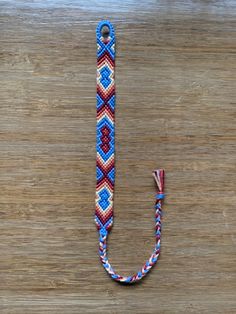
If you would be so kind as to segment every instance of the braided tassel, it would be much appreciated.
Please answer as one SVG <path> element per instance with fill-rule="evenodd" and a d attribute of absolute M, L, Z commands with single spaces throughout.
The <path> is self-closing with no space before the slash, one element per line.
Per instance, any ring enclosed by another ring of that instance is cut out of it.
<path fill-rule="evenodd" d="M 101 228 L 99 231 L 100 238 L 99 239 L 99 249 L 100 259 L 104 267 L 107 272 L 111 277 L 113 279 L 118 282 L 127 283 L 134 283 L 142 279 L 152 268 L 156 263 L 159 257 L 160 253 L 161 231 L 162 204 L 164 197 L 164 169 L 154 170 L 153 175 L 157 184 L 157 191 L 155 207 L 156 211 L 155 212 L 155 231 L 156 243 L 153 252 L 150 257 L 143 266 L 140 271 L 132 276 L 122 276 L 116 273 L 109 262 L 107 256 L 107 244 L 108 230 L 105 228 Z"/>

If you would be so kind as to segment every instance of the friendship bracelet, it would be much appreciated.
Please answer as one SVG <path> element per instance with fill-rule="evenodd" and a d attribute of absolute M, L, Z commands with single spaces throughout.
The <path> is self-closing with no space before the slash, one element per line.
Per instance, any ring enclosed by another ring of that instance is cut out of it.
<path fill-rule="evenodd" d="M 115 33 L 112 24 L 108 21 L 101 21 L 98 25 L 96 30 L 97 42 L 97 103 L 96 107 L 97 111 L 96 150 L 96 177 L 95 220 L 99 234 L 99 253 L 102 264 L 109 275 L 116 281 L 126 283 L 133 283 L 138 281 L 144 277 L 157 262 L 160 252 L 161 228 L 162 202 L 164 198 L 164 169 L 159 169 L 152 172 L 157 186 L 157 191 L 155 205 L 155 231 L 156 243 L 153 252 L 150 257 L 139 271 L 135 274 L 131 276 L 121 276 L 115 272 L 108 260 L 107 253 L 107 241 L 108 233 L 112 226 L 113 222 L 113 200 L 115 177 L 115 82 L 114 78 L 115 62 Z M 106 28 L 107 32 L 106 37 L 102 31 Z"/>

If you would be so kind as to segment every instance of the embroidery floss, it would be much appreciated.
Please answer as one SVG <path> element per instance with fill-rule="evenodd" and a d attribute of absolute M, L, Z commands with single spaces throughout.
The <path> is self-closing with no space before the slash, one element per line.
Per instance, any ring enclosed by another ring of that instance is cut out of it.
<path fill-rule="evenodd" d="M 108 233 L 112 226 L 113 222 L 113 200 L 115 177 L 115 85 L 114 75 L 115 65 L 115 33 L 112 24 L 108 21 L 101 21 L 98 25 L 96 30 L 97 42 L 97 124 L 96 147 L 97 152 L 96 159 L 96 194 L 95 203 L 96 207 L 95 212 L 95 220 L 99 233 L 99 251 L 100 259 L 107 273 L 116 281 L 126 283 L 133 283 L 138 281 L 144 277 L 157 262 L 160 252 L 161 228 L 162 204 L 164 197 L 164 169 L 159 169 L 152 172 L 157 185 L 157 190 L 155 206 L 155 232 L 156 242 L 153 253 L 140 270 L 135 274 L 131 276 L 122 276 L 116 273 L 110 264 L 107 257 L 107 241 Z M 101 33 L 104 27 L 108 28 L 109 32 L 106 37 Z"/>

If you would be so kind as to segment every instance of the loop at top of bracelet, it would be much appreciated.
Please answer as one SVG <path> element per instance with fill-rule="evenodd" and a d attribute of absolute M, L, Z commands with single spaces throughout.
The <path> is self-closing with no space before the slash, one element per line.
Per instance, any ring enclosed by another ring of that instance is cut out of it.
<path fill-rule="evenodd" d="M 104 20 L 100 22 L 99 23 L 97 27 L 96 34 L 97 32 L 97 38 L 103 41 L 105 44 L 111 41 L 115 36 L 114 28 L 113 27 L 109 20 Z"/>

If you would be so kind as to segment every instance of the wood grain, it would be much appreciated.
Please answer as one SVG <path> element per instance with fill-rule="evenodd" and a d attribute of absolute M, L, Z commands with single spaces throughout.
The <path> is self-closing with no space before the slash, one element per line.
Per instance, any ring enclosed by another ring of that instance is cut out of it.
<path fill-rule="evenodd" d="M 0 118 L 0 314 L 9 314 L 144 313 L 236 313 L 236 257 L 235 166 L 236 130 L 235 126 L 236 72 L 236 34 L 235 29 L 236 1 L 133 1 L 129 0 L 109 1 L 82 1 L 2 0 L 0 4 L 0 91 L 1 95 Z M 116 81 L 117 87 L 116 134 L 117 170 L 115 200 L 115 223 L 109 239 L 109 255 L 116 270 L 124 274 L 129 274 L 137 270 L 149 255 L 154 244 L 153 226 L 153 210 L 155 187 L 151 173 L 154 168 L 164 168 L 166 172 L 166 200 L 164 206 L 164 218 L 161 259 L 150 275 L 138 285 L 127 287 L 112 282 L 104 272 L 98 258 L 98 236 L 93 219 L 95 190 L 96 54 L 95 30 L 98 20 L 109 18 L 116 26 L 117 44 Z"/>

